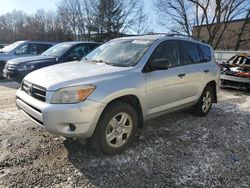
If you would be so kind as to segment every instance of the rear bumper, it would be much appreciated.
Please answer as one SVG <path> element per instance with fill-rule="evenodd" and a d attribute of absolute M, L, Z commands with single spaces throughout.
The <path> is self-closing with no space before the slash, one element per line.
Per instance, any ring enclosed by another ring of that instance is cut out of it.
<path fill-rule="evenodd" d="M 17 107 L 34 122 L 39 125 L 43 127 L 53 134 L 62 136 L 70 138 L 87 138 L 91 137 L 95 129 L 97 123 L 102 112 L 104 108 L 103 104 L 98 102 L 87 100 L 81 103 L 75 104 L 49 104 L 38 100 L 30 96 L 24 92 L 19 89 L 17 93 L 16 103 Z M 74 124 L 76 128 L 75 130 L 70 129 L 70 124 Z"/>
<path fill-rule="evenodd" d="M 221 80 L 234 81 L 234 82 L 245 83 L 250 84 L 250 79 L 249 78 L 245 78 L 234 76 L 232 76 L 221 74 L 220 77 Z"/>
<path fill-rule="evenodd" d="M 220 77 L 221 83 L 221 87 L 227 87 L 231 88 L 247 90 L 250 89 L 250 79 L 248 78 L 243 78 L 235 76 L 223 75 L 223 73 Z"/>

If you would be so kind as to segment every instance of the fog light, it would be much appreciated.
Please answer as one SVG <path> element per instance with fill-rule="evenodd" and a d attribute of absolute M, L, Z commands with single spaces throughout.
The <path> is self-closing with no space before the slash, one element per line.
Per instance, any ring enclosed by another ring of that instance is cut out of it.
<path fill-rule="evenodd" d="M 70 131 L 75 131 L 76 130 L 76 126 L 75 125 L 70 123 L 69 126 Z"/>

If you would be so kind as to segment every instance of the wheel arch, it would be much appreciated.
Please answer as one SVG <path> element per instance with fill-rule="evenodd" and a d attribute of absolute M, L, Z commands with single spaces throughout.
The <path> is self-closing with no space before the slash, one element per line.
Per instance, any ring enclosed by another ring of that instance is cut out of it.
<path fill-rule="evenodd" d="M 217 85 L 216 81 L 212 80 L 213 81 L 208 82 L 205 87 L 210 86 L 212 88 L 213 92 L 212 95 L 213 93 L 212 97 L 212 101 L 213 103 L 217 103 Z"/>
<path fill-rule="evenodd" d="M 104 109 L 102 113 L 106 111 L 104 110 L 107 109 L 110 105 L 111 107 L 112 103 L 119 101 L 124 102 L 132 106 L 136 111 L 138 115 L 138 127 L 139 129 L 143 129 L 144 127 L 144 118 L 142 105 L 139 99 L 136 95 L 132 94 L 126 94 L 128 95 L 123 95 L 115 98 L 107 102 L 107 104 Z"/>

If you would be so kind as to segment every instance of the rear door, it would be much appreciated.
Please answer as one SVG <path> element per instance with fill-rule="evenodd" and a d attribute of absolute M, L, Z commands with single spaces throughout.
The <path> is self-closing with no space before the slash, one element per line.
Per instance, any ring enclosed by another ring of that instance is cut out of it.
<path fill-rule="evenodd" d="M 181 45 L 181 61 L 183 65 L 185 77 L 182 79 L 184 79 L 186 84 L 185 85 L 183 89 L 184 94 L 187 102 L 193 102 L 197 100 L 200 96 L 203 90 L 205 85 L 205 81 L 204 77 L 206 73 L 206 65 L 205 67 L 203 56 L 198 43 L 193 42 L 189 41 L 180 41 Z"/>
<path fill-rule="evenodd" d="M 148 61 L 146 66 L 150 64 L 154 59 L 167 59 L 170 64 L 169 68 L 166 70 L 158 70 L 150 71 L 146 73 L 146 96 L 147 116 L 151 116 L 157 113 L 174 108 L 183 104 L 184 103 L 183 98 L 184 98 L 183 93 L 183 88 L 185 85 L 184 79 L 182 79 L 183 69 L 181 66 L 180 62 L 179 45 L 178 41 L 174 40 L 170 40 L 161 43 L 154 51 Z"/>

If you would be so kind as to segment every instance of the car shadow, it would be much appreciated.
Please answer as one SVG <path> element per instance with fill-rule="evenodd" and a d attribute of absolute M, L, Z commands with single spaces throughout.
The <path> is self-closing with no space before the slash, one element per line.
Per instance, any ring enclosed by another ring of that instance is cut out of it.
<path fill-rule="evenodd" d="M 146 122 L 146 128 L 142 136 L 121 154 L 113 156 L 108 156 L 92 150 L 75 140 L 65 140 L 64 145 L 68 152 L 68 160 L 78 171 L 79 186 L 88 180 L 93 186 L 100 187 L 108 187 L 112 186 L 127 187 L 145 187 L 152 185 L 174 187 L 177 183 L 181 183 L 183 174 L 195 179 L 197 174 L 192 174 L 186 169 L 193 168 L 202 169 L 205 164 L 209 166 L 217 165 L 218 175 L 222 172 L 223 166 L 227 165 L 232 151 L 238 155 L 243 155 L 241 151 L 245 151 L 248 146 L 244 144 L 248 138 L 249 129 L 245 122 L 250 116 L 249 112 L 240 111 L 237 106 L 238 105 L 222 102 L 213 107 L 210 113 L 205 117 L 198 117 L 186 111 L 169 114 Z M 202 176 L 202 170 L 196 173 L 201 173 L 202 178 L 206 178 L 207 172 L 211 177 L 215 176 L 208 171 Z M 190 181 L 192 185 L 205 182 L 196 182 Z M 246 164 L 249 162 L 242 158 L 241 161 Z M 162 181 L 158 181 L 160 176 Z M 216 162 L 222 160 L 219 164 Z"/>
<path fill-rule="evenodd" d="M 234 93 L 234 95 L 245 95 L 250 96 L 250 90 L 246 90 L 233 88 L 229 87 L 223 87 L 219 89 L 222 91 L 226 91 L 227 92 Z"/>

